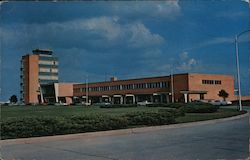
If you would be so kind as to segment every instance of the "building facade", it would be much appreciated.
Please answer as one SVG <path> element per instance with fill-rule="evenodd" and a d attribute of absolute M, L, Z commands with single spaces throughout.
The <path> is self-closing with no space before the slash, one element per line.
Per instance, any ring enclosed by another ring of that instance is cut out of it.
<path fill-rule="evenodd" d="M 187 74 L 176 74 L 172 76 L 167 76 L 144 78 L 133 79 L 125 80 L 119 80 L 116 78 L 111 78 L 111 80 L 107 82 L 102 82 L 83 84 L 77 84 L 73 85 L 73 89 L 74 101 L 79 102 L 86 101 L 87 100 L 92 103 L 109 102 L 115 104 L 133 104 L 139 102 L 146 101 L 156 103 L 181 102 L 190 102 L 190 101 L 206 99 L 218 100 L 223 98 L 218 96 L 220 90 L 225 90 L 229 95 L 228 100 L 234 100 L 234 77 L 227 75 L 201 74 Z"/>
<path fill-rule="evenodd" d="M 92 103 L 108 102 L 114 104 L 134 104 L 145 101 L 156 103 L 183 102 L 190 102 L 196 100 L 200 100 L 204 99 L 209 100 L 218 100 L 223 98 L 218 96 L 220 90 L 225 90 L 229 95 L 227 100 L 235 100 L 234 91 L 234 78 L 228 75 L 188 73 L 182 74 L 178 74 L 167 76 L 154 77 L 120 80 L 113 76 L 110 81 L 80 84 L 72 83 L 58 83 L 58 58 L 54 56 L 52 50 L 47 50 L 35 49 L 32 54 L 28 54 L 22 57 L 21 62 L 21 72 L 20 93 L 21 95 L 20 100 L 26 104 L 50 103 L 54 104 L 60 102 L 69 104 L 74 102 L 79 103 L 85 102 Z"/>
<path fill-rule="evenodd" d="M 47 50 L 35 49 L 32 54 L 29 54 L 22 56 L 21 62 L 21 66 L 20 71 L 21 71 L 20 80 L 21 78 L 20 86 L 21 90 L 20 91 L 20 101 L 24 102 L 26 104 L 32 103 L 30 104 L 45 103 L 43 102 L 47 100 L 42 96 L 44 95 L 43 91 L 42 86 L 50 84 L 58 83 L 58 58 L 54 56 L 53 57 L 53 52 L 51 50 Z"/>

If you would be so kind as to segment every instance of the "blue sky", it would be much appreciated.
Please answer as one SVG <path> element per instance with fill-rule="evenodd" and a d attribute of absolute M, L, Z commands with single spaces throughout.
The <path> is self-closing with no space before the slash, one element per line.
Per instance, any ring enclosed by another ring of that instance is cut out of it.
<path fill-rule="evenodd" d="M 236 76 L 234 40 L 234 36 L 243 31 L 250 28 L 250 15 L 248 4 L 239 0 L 223 0 L 211 1 L 183 0 L 173 1 L 127 1 L 59 2 L 14 2 L 2 3 L 0 12 L 1 44 L 2 100 L 6 100 L 13 94 L 19 95 L 19 75 L 20 59 L 22 55 L 29 53 L 36 48 L 51 48 L 59 59 L 59 78 L 61 82 L 84 82 L 87 74 L 90 81 L 103 81 L 114 75 L 121 79 L 165 75 L 169 75 L 172 67 L 175 73 L 191 72 L 228 74 Z M 250 33 L 240 37 L 240 52 L 242 87 L 243 94 L 250 94 Z"/>

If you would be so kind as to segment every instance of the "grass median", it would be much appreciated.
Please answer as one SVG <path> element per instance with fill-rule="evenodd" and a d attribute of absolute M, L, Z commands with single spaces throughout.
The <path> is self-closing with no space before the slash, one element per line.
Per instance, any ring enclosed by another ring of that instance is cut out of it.
<path fill-rule="evenodd" d="M 183 107 L 176 108 L 162 107 L 150 107 L 108 108 L 93 107 L 73 106 L 17 106 L 1 107 L 1 139 L 33 137 L 54 135 L 58 135 L 99 131 L 136 127 L 160 125 L 198 121 L 222 118 L 241 114 L 244 112 L 239 112 L 235 109 L 217 109 L 212 113 L 190 113 L 190 108 L 185 111 L 185 107 L 183 103 Z M 201 109 L 197 110 L 197 106 L 192 106 L 195 112 Z M 203 107 L 207 110 L 208 106 Z"/>

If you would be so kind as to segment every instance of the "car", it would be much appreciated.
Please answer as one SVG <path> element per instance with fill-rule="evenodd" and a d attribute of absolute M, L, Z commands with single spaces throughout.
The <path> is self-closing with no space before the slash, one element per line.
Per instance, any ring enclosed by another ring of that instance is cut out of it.
<path fill-rule="evenodd" d="M 69 104 L 65 103 L 59 102 L 61 103 L 56 103 L 53 105 L 58 106 L 67 106 Z"/>
<path fill-rule="evenodd" d="M 98 106 L 107 106 L 112 104 L 108 102 L 99 102 L 101 103 L 96 103 L 93 105 Z"/>
<path fill-rule="evenodd" d="M 92 104 L 89 102 L 82 102 L 81 104 L 85 106 L 90 106 Z"/>
<path fill-rule="evenodd" d="M 209 102 L 209 103 L 213 105 L 219 106 L 223 105 L 223 106 L 227 105 L 231 105 L 233 103 L 231 101 L 217 100 Z"/>
<path fill-rule="evenodd" d="M 137 105 L 145 106 L 149 104 L 153 104 L 152 103 L 147 101 L 143 101 L 141 102 L 137 102 Z"/>

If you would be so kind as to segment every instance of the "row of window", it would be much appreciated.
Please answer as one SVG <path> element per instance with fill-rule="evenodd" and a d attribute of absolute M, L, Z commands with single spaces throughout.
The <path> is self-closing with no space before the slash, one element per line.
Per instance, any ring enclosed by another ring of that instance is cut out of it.
<path fill-rule="evenodd" d="M 47 72 L 58 73 L 58 69 L 56 68 L 44 68 L 40 67 L 39 70 L 39 72 Z"/>
<path fill-rule="evenodd" d="M 202 80 L 202 84 L 210 84 L 214 85 L 215 84 L 216 85 L 220 85 L 221 84 L 221 80 Z"/>
<path fill-rule="evenodd" d="M 40 75 L 39 74 L 39 79 L 42 80 L 58 80 L 58 76 L 57 76 L 53 75 L 55 76 L 51 75 L 53 76 Z"/>
<path fill-rule="evenodd" d="M 58 61 L 51 61 L 39 60 L 39 64 L 50 65 L 58 65 Z"/>
<path fill-rule="evenodd" d="M 92 92 L 90 91 L 104 91 L 119 90 L 123 90 L 140 89 L 157 88 L 168 88 L 169 86 L 169 82 L 154 82 L 152 83 L 142 83 L 134 84 L 120 85 L 106 86 L 94 87 L 90 87 L 89 86 L 88 91 Z M 73 90 L 77 93 L 82 92 L 86 92 L 86 88 L 77 88 Z"/>

